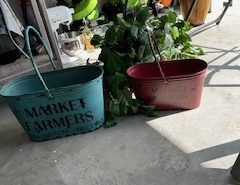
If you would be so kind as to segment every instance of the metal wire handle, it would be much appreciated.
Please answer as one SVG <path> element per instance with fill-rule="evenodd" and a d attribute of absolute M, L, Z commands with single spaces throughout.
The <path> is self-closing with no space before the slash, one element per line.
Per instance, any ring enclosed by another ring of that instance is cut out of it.
<path fill-rule="evenodd" d="M 162 57 L 160 51 L 156 42 L 155 36 L 154 33 L 153 33 L 149 31 L 148 32 L 148 38 L 150 46 L 152 52 L 156 63 L 157 63 L 158 67 L 159 70 L 162 77 L 164 81 L 164 83 L 168 83 L 167 79 L 165 75 L 161 66 L 160 61 L 162 61 Z M 156 50 L 160 58 L 160 60 L 158 60 L 155 52 Z"/>
<path fill-rule="evenodd" d="M 48 88 L 47 85 L 44 80 L 40 72 L 38 67 L 35 62 L 32 53 L 30 43 L 30 32 L 33 32 L 38 38 L 41 42 L 44 47 L 52 65 L 54 69 L 55 70 L 56 70 L 56 66 L 50 53 L 50 51 L 46 43 L 38 31 L 32 26 L 28 26 L 25 31 L 25 37 L 26 47 L 28 54 L 30 58 L 30 60 L 36 73 L 44 87 L 47 92 L 49 98 L 52 99 L 53 97 Z"/>

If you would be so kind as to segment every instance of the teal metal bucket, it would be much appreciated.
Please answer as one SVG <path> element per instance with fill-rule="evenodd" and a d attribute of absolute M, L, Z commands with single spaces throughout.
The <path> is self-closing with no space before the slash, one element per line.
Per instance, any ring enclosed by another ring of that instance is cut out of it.
<path fill-rule="evenodd" d="M 21 77 L 8 83 L 1 89 L 0 94 L 4 97 L 23 128 L 31 139 L 34 141 L 41 141 L 73 135 L 92 131 L 100 127 L 105 122 L 104 113 L 104 106 L 102 80 L 103 76 L 103 70 L 101 67 L 93 65 L 76 67 L 67 69 L 53 71 L 41 74 L 35 64 L 31 55 L 30 57 L 35 70 L 37 74 Z M 31 30 L 38 34 L 40 34 L 33 28 L 27 28 L 27 34 Z M 49 60 L 53 63 L 51 56 Z M 47 50 L 45 43 L 44 45 Z"/>

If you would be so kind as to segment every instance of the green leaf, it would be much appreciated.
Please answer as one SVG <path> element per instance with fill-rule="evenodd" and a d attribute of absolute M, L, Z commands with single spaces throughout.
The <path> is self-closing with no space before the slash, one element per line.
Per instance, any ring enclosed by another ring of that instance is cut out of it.
<path fill-rule="evenodd" d="M 185 26 L 185 22 L 182 20 L 178 22 L 174 25 L 180 30 L 183 29 Z"/>
<path fill-rule="evenodd" d="M 91 40 L 91 45 L 95 45 L 94 46 L 100 45 L 103 40 L 103 38 L 99 35 L 94 35 L 92 39 Z"/>
<path fill-rule="evenodd" d="M 198 50 L 198 55 L 204 55 L 205 53 L 203 49 L 199 47 L 197 47 L 196 50 Z"/>
<path fill-rule="evenodd" d="M 123 26 L 119 26 L 118 30 L 117 28 L 116 36 L 117 40 L 116 38 L 116 43 L 115 44 L 117 45 L 123 43 L 124 43 L 125 29 L 125 27 Z"/>
<path fill-rule="evenodd" d="M 187 22 L 184 22 L 184 27 L 181 29 L 186 33 L 191 30 L 192 27 L 190 22 L 189 21 L 185 21 Z"/>
<path fill-rule="evenodd" d="M 129 57 L 133 59 L 134 57 L 135 59 L 136 54 L 135 49 L 132 48 L 132 49 L 128 54 Z"/>
<path fill-rule="evenodd" d="M 144 109 L 142 110 L 145 115 L 149 117 L 156 117 L 157 115 L 155 113 L 154 107 L 155 108 L 154 106 L 148 106 L 144 105 L 140 108 Z"/>
<path fill-rule="evenodd" d="M 132 100 L 132 91 L 131 93 L 130 89 L 123 89 L 123 94 L 125 98 L 126 98 L 128 102 L 131 102 Z"/>
<path fill-rule="evenodd" d="M 175 43 L 178 44 L 183 44 L 183 45 L 190 41 L 192 39 L 186 34 L 184 34 L 180 32 L 179 36 L 180 37 L 176 38 Z"/>
<path fill-rule="evenodd" d="M 166 34 L 165 37 L 164 42 L 164 46 L 165 50 L 167 48 L 173 48 L 174 46 L 174 42 L 170 34 Z"/>
<path fill-rule="evenodd" d="M 110 74 L 106 76 L 106 81 L 108 86 L 111 86 L 114 82 L 115 75 L 112 75 Z"/>
<path fill-rule="evenodd" d="M 136 21 L 142 25 L 145 25 L 145 23 L 148 19 L 150 16 L 150 12 L 148 7 L 142 7 L 144 8 L 139 8 L 137 12 L 136 13 Z"/>
<path fill-rule="evenodd" d="M 117 122 L 114 121 L 116 117 L 116 116 L 113 115 L 112 112 L 108 111 L 105 112 L 106 122 L 104 124 L 104 128 L 109 128 L 114 126 L 117 125 Z"/>
<path fill-rule="evenodd" d="M 128 115 L 129 113 L 129 107 L 131 106 L 127 106 L 123 104 L 122 103 L 121 110 L 122 115 Z"/>
<path fill-rule="evenodd" d="M 139 49 L 137 53 L 140 59 L 141 57 L 143 61 L 143 62 L 150 61 L 152 60 L 148 57 L 151 56 L 152 56 L 152 54 L 149 43 L 148 34 L 145 32 L 142 34 L 141 35 Z M 140 53 L 141 52 L 143 53 Z"/>
<path fill-rule="evenodd" d="M 136 40 L 138 37 L 138 32 L 139 30 L 137 26 L 132 26 L 130 29 L 132 35 Z"/>
<path fill-rule="evenodd" d="M 128 81 L 128 78 L 126 77 L 127 76 L 121 73 L 117 72 L 115 76 L 116 79 L 121 82 L 124 82 Z"/>
<path fill-rule="evenodd" d="M 177 19 L 177 15 L 176 12 L 172 12 L 168 13 L 167 17 L 168 23 L 175 23 Z"/>
<path fill-rule="evenodd" d="M 164 29 L 165 25 L 168 21 L 168 16 L 166 15 L 162 16 L 159 18 L 160 23 L 159 28 L 160 29 L 162 29 L 160 30 Z"/>
<path fill-rule="evenodd" d="M 133 25 L 128 22 L 129 21 L 124 20 L 123 15 L 124 14 L 121 13 L 117 14 L 118 21 L 121 27 L 124 26 L 125 28 L 129 28 Z"/>
<path fill-rule="evenodd" d="M 120 105 L 122 105 L 121 109 L 122 108 L 129 106 L 129 102 L 128 101 L 125 97 L 122 91 L 120 91 L 119 95 L 119 99 Z M 122 109 L 121 110 L 122 112 Z"/>
<path fill-rule="evenodd" d="M 106 42 L 110 44 L 111 45 L 115 42 L 116 38 L 116 33 L 115 26 L 114 25 L 110 27 L 107 31 L 105 35 L 105 38 Z"/>
<path fill-rule="evenodd" d="M 121 70 L 120 64 L 114 59 L 111 60 L 111 59 L 110 60 L 112 61 L 109 61 L 106 65 L 108 70 L 110 74 L 113 74 Z M 108 56 L 110 57 L 108 58 L 115 58 L 110 56 Z"/>
<path fill-rule="evenodd" d="M 109 90 L 110 88 L 112 92 L 110 92 L 114 95 L 117 95 L 119 92 L 121 88 L 122 87 L 126 85 L 127 83 L 128 85 L 128 79 L 125 74 L 124 76 L 122 73 L 117 72 L 112 75 L 108 75 L 106 78 L 108 79 L 106 79 L 108 87 L 109 87 Z"/>
<path fill-rule="evenodd" d="M 177 27 L 175 25 L 171 31 L 172 34 L 175 41 L 179 36 L 179 32 Z"/>
<path fill-rule="evenodd" d="M 120 53 L 120 51 L 116 51 L 114 47 L 114 49 L 113 52 L 119 56 L 120 58 L 121 56 L 121 58 L 126 56 L 128 54 L 126 53 L 121 51 Z"/>
<path fill-rule="evenodd" d="M 144 55 L 144 53 L 146 46 L 145 45 L 141 45 L 138 50 L 137 54 L 140 59 L 142 59 Z"/>
<path fill-rule="evenodd" d="M 99 58 L 103 63 L 104 61 L 104 63 L 107 68 L 107 69 L 110 74 L 115 74 L 117 72 L 121 71 L 121 64 L 123 63 L 121 58 L 116 54 L 108 48 L 106 47 L 102 48 L 102 51 L 99 57 Z"/>
<path fill-rule="evenodd" d="M 104 124 L 104 128 L 109 128 L 113 127 L 117 125 L 117 122 L 113 120 L 107 120 Z"/>
<path fill-rule="evenodd" d="M 109 107 L 109 111 L 115 116 L 119 116 L 120 111 L 119 104 L 117 101 L 114 101 L 110 100 Z"/>

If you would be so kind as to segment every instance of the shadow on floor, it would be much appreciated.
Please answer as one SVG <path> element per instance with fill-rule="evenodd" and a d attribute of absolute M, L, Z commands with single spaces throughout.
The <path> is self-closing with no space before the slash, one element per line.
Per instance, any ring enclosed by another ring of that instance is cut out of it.
<path fill-rule="evenodd" d="M 240 84 L 231 84 L 231 82 L 228 83 L 230 84 L 212 84 L 211 81 L 215 74 L 221 71 L 222 70 L 240 70 L 240 62 L 239 63 L 239 65 L 233 65 L 231 66 L 232 63 L 238 61 L 240 61 L 240 54 L 239 51 L 240 51 L 238 46 L 232 48 L 228 50 L 224 49 L 217 48 L 211 47 L 199 46 L 206 49 L 206 54 L 211 53 L 219 53 L 219 55 L 213 59 L 209 61 L 208 62 L 209 66 L 208 68 L 210 72 L 207 75 L 205 81 L 205 87 L 240 87 Z M 220 59 L 230 53 L 233 53 L 237 55 L 233 57 L 226 61 L 224 64 L 220 65 L 217 64 L 218 59 L 219 60 L 223 61 Z M 216 64 L 213 64 L 214 63 Z"/>
<path fill-rule="evenodd" d="M 207 168 L 203 167 L 201 164 L 205 162 L 228 156 L 234 154 L 240 153 L 240 140 L 237 140 L 219 145 L 190 153 L 186 153 L 181 150 L 176 144 L 174 144 L 158 132 L 151 127 L 154 131 L 154 135 L 157 133 L 158 140 L 162 140 L 165 142 L 161 144 L 165 151 L 159 153 L 159 166 L 157 167 L 160 171 L 165 170 L 168 175 L 165 174 L 165 178 L 169 180 L 168 182 L 159 184 L 167 184 L 174 185 L 172 184 L 185 185 L 219 185 L 240 185 L 240 182 L 234 180 L 230 174 L 231 168 L 227 169 Z M 124 123 L 120 123 L 119 127 L 125 126 L 129 127 L 128 123 L 133 121 L 131 121 Z M 141 120 L 147 122 L 151 119 L 142 117 Z M 167 113 L 167 112 L 160 113 L 167 117 Z M 129 119 L 136 119 L 132 122 L 136 122 L 137 118 L 126 118 Z M 157 172 L 151 171 L 151 173 L 155 174 Z M 179 111 L 174 113 L 180 113 Z M 141 122 L 138 126 L 140 127 Z M 149 129 L 148 127 L 144 129 Z M 170 112 L 168 115 L 171 115 Z M 183 173 L 179 172 L 182 171 Z M 172 180 L 169 179 L 172 178 Z"/>
<path fill-rule="evenodd" d="M 240 140 L 236 140 L 228 143 L 226 143 L 212 147 L 201 150 L 191 153 L 188 154 L 191 158 L 196 159 L 197 159 L 198 163 L 201 163 L 213 160 L 224 157 L 234 154 L 236 154 L 240 152 Z M 230 177 L 225 179 L 225 183 L 228 183 L 228 185 L 240 185 L 240 182 L 239 182 L 235 180 L 232 177 L 228 176 Z M 212 170 L 221 171 L 221 173 L 230 173 L 231 168 L 227 170 L 217 169 L 209 169 Z"/>
<path fill-rule="evenodd" d="M 233 180 L 230 175 L 230 169 L 222 169 L 204 168 L 201 163 L 233 154 L 239 153 L 240 144 L 240 140 L 238 140 L 212 147 L 190 153 L 185 153 L 175 144 L 145 123 L 156 118 L 151 118 L 143 116 L 125 117 L 119 119 L 119 124 L 115 127 L 108 129 L 100 129 L 94 132 L 87 134 L 54 140 L 50 142 L 35 143 L 31 142 L 5 103 L 0 99 L 0 115 L 2 124 L 0 130 L 0 166 L 4 166 L 0 168 L 0 175 L 4 176 L 6 184 L 12 180 L 12 176 L 19 176 L 19 178 L 30 171 L 37 175 L 30 178 L 30 181 L 24 181 L 26 185 L 36 185 L 31 181 L 31 178 L 38 180 L 42 177 L 43 172 L 48 166 L 44 162 L 49 163 L 48 158 L 54 154 L 49 154 L 54 146 L 61 152 L 58 159 L 60 167 L 62 164 L 64 169 L 48 169 L 48 174 L 44 174 L 46 177 L 58 174 L 54 179 L 55 181 L 62 182 L 65 175 L 71 173 L 72 182 L 77 182 L 79 178 L 85 178 L 89 185 L 96 184 L 111 185 L 145 185 L 149 184 L 154 185 L 240 185 L 240 183 Z M 184 112 L 182 111 L 162 111 L 157 113 L 159 117 L 165 117 Z M 19 158 L 20 154 L 15 152 L 18 147 L 22 148 L 27 159 Z M 21 165 L 14 164 L 22 159 L 25 168 L 21 169 Z M 1 155 L 9 155 L 3 151 L 10 151 L 11 155 L 5 158 Z M 8 171 L 13 171 L 11 177 L 7 178 Z M 211 75 L 208 77 L 207 84 L 210 84 Z M 40 167 L 36 164 L 38 160 L 42 163 Z M 100 183 L 93 182 L 97 177 Z M 71 159 L 65 163 L 66 156 Z M 235 60 L 228 61 L 226 66 Z M 85 170 L 91 167 L 91 171 Z M 15 161 L 12 162 L 12 155 Z M 27 160 L 31 157 L 31 161 Z M 64 161 L 63 165 L 61 161 Z"/>
<path fill-rule="evenodd" d="M 46 169 L 48 171 L 44 178 L 54 175 L 54 182 L 64 182 L 62 179 L 70 173 L 72 182 L 78 182 L 79 179 L 86 179 L 87 185 L 95 184 L 98 179 L 101 184 L 134 185 L 144 185 L 148 184 L 155 185 L 235 185 L 240 184 L 234 181 L 229 174 L 230 169 L 215 169 L 205 168 L 200 165 L 203 162 L 229 155 L 239 152 L 240 144 L 239 140 L 213 147 L 187 154 L 166 138 L 145 123 L 153 119 L 143 116 L 130 117 L 120 118 L 117 126 L 107 129 L 100 129 L 92 133 L 76 136 L 53 140 L 50 142 L 34 143 L 29 140 L 20 127 L 19 127 L 9 119 L 0 130 L 0 152 L 0 158 L 5 158 L 0 161 L 0 174 L 5 177 L 4 182 L 13 182 L 12 176 L 22 179 L 23 174 L 28 174 L 29 170 L 33 171 L 32 174 L 38 174 L 28 179 L 34 178 L 37 181 L 42 181 L 42 175 Z M 49 165 L 43 165 L 49 163 L 48 158 L 52 158 L 53 154 L 51 152 L 54 145 L 60 153 L 58 159 L 58 165 L 65 167 L 61 169 L 49 168 Z M 25 158 L 20 158 L 20 154 L 15 152 L 8 157 L 3 157 L 4 151 L 15 151 L 17 146 L 23 148 Z M 1 104 L 1 117 L 13 116 L 6 105 Z M 168 116 L 182 112 L 180 111 L 165 111 L 157 113 L 159 117 Z M 24 185 L 36 185 L 31 181 L 26 181 L 25 178 Z M 18 163 L 19 159 L 24 166 L 23 170 Z M 11 171 L 11 177 L 7 178 L 8 171 Z M 42 164 L 38 168 L 37 161 Z M 92 168 L 91 172 L 87 170 L 88 168 Z M 67 158 L 71 159 L 66 163 Z M 27 160 L 30 156 L 31 161 Z M 61 161 L 64 161 L 62 165 Z"/>

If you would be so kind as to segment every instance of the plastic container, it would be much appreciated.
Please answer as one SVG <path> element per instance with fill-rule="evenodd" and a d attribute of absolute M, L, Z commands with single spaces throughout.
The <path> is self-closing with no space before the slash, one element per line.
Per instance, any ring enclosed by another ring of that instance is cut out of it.
<path fill-rule="evenodd" d="M 100 127 L 104 121 L 104 113 L 103 90 L 102 86 L 103 70 L 101 67 L 92 65 L 90 66 L 82 66 L 60 70 L 57 70 L 41 74 L 34 62 L 30 49 L 29 38 L 27 37 L 26 43 L 31 60 L 37 74 L 21 77 L 8 83 L 1 89 L 0 94 L 4 97 L 23 128 L 33 141 L 40 141 L 92 131 Z M 40 40 L 44 43 L 43 39 L 35 29 L 31 27 L 28 27 L 26 32 L 33 31 L 39 36 Z M 54 64 L 50 56 L 50 61 Z M 46 45 L 44 45 L 47 51 Z"/>
<path fill-rule="evenodd" d="M 80 20 L 86 17 L 90 14 L 91 14 L 93 10 L 94 12 L 98 2 L 97 0 L 83 0 L 81 1 L 79 2 L 81 3 L 76 4 L 74 8 L 75 12 L 72 17 L 73 17 L 74 20 Z"/>
<path fill-rule="evenodd" d="M 139 99 L 143 100 L 145 104 L 155 106 L 156 110 L 169 110 L 188 109 L 192 109 L 197 108 L 200 104 L 201 96 L 208 64 L 204 61 L 199 59 L 186 59 L 184 60 L 168 61 L 160 62 L 162 70 L 164 73 L 166 80 L 162 77 L 158 67 L 158 63 L 151 63 L 137 64 L 128 68 L 127 73 L 131 80 L 131 85 L 133 89 L 135 94 Z"/>

